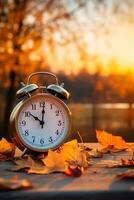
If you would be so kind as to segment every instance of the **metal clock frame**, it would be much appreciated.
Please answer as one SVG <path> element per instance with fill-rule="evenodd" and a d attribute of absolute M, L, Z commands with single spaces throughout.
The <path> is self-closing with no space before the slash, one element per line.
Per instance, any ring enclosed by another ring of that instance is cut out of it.
<path fill-rule="evenodd" d="M 19 114 L 21 110 L 25 105 L 28 102 L 32 99 L 33 99 L 38 96 L 44 96 L 44 98 L 47 97 L 55 100 L 60 104 L 63 106 L 67 113 L 69 122 L 68 130 L 66 134 L 66 135 L 61 143 L 57 145 L 52 148 L 51 148 L 52 150 L 57 148 L 63 144 L 69 135 L 71 130 L 71 113 L 69 109 L 65 103 L 57 97 L 51 94 L 47 93 L 37 93 L 39 94 L 35 94 L 28 98 L 23 100 L 15 107 L 13 112 L 10 118 L 11 131 L 12 139 L 17 146 L 22 150 L 26 150 L 25 149 L 30 152 L 39 152 L 41 153 L 46 152 L 50 149 L 41 149 L 40 150 L 35 147 L 35 148 L 32 147 L 26 143 L 25 142 L 19 135 L 18 124 L 18 120 Z"/>

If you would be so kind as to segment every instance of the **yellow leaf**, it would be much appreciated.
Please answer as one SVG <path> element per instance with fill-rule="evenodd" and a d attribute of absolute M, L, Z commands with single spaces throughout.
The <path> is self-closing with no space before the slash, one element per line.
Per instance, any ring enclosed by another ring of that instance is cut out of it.
<path fill-rule="evenodd" d="M 112 149 L 110 150 L 112 151 L 113 149 L 113 152 L 116 152 L 117 149 L 117 151 L 120 150 L 124 150 L 128 148 L 129 147 L 123 138 L 119 136 L 115 136 L 105 131 L 101 131 L 97 130 L 96 132 L 96 136 L 98 140 L 99 143 L 106 148 Z"/>
<path fill-rule="evenodd" d="M 5 138 L 2 138 L 0 141 L 0 153 L 1 157 L 0 155 L 0 160 L 5 160 L 5 159 L 13 157 L 13 156 L 15 152 L 15 145 L 13 143 L 9 143 Z"/>
<path fill-rule="evenodd" d="M 77 140 L 73 140 L 64 144 L 60 147 L 60 153 L 65 161 L 72 160 L 76 160 L 78 156 L 79 153 L 79 149 Z"/>
<path fill-rule="evenodd" d="M 63 154 L 58 153 L 55 151 L 49 150 L 48 153 L 47 157 L 43 159 L 42 160 L 46 167 L 52 172 L 61 172 L 65 170 L 66 166 L 65 160 L 64 159 L 62 155 Z"/>

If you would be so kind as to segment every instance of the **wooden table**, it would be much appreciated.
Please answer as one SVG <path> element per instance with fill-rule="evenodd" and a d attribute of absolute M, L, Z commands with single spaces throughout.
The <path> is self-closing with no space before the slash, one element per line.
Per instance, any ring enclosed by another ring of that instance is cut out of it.
<path fill-rule="evenodd" d="M 48 175 L 29 175 L 25 173 L 21 172 L 15 173 L 17 172 L 12 172 L 5 170 L 12 167 L 14 165 L 10 162 L 0 162 L 0 177 L 9 178 L 16 175 L 20 178 L 26 178 L 30 180 L 34 184 L 34 188 L 29 190 L 7 191 L 9 192 L 0 191 L 0 200 L 26 200 L 24 199 L 31 200 L 50 200 L 48 199 L 55 200 L 88 200 L 86 199 L 93 200 L 134 200 L 134 180 L 121 180 L 115 177 L 119 172 L 125 172 L 129 168 L 106 168 L 101 164 L 100 160 L 117 160 L 122 157 L 126 158 L 129 156 L 131 157 L 132 152 L 128 151 L 112 154 L 106 154 L 103 158 L 99 158 L 93 159 L 92 164 L 83 174 L 83 175 L 77 178 L 75 177 L 69 177 L 61 173 L 56 173 Z M 89 144 L 94 146 L 96 144 Z"/>

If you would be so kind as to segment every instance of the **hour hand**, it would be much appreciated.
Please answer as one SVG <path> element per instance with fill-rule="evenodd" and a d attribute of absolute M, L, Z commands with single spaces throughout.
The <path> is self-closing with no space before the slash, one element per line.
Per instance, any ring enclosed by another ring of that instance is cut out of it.
<path fill-rule="evenodd" d="M 35 116 L 31 113 L 29 114 L 37 121 L 41 122 L 41 120 L 36 116 Z"/>

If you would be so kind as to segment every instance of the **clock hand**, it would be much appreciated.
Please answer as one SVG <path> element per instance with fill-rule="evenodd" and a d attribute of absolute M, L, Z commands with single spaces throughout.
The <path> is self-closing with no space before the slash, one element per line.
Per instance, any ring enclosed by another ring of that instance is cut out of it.
<path fill-rule="evenodd" d="M 44 118 L 45 110 L 44 109 L 45 105 L 43 105 L 42 114 L 42 120 L 40 124 L 41 124 L 41 128 L 43 128 L 45 121 L 44 123 Z"/>
<path fill-rule="evenodd" d="M 42 123 L 45 124 L 36 116 L 34 116 L 31 112 L 30 114 L 35 120 L 40 122 L 40 125 L 42 125 Z"/>

